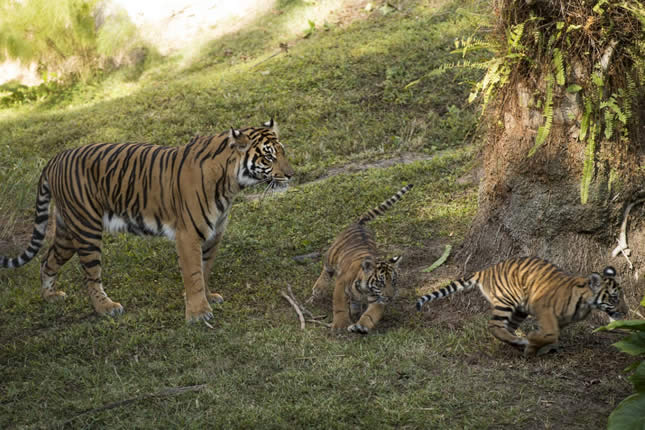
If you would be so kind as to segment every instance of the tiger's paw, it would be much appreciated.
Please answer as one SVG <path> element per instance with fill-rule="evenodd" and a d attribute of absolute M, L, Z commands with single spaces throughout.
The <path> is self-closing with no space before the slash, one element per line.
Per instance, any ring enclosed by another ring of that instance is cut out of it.
<path fill-rule="evenodd" d="M 207 295 L 207 299 L 209 303 L 220 304 L 224 302 L 224 298 L 219 294 L 215 293 L 208 293 Z"/>
<path fill-rule="evenodd" d="M 338 319 L 334 319 L 331 326 L 332 330 L 342 330 L 347 328 L 351 323 L 350 319 L 344 318 L 336 318 Z"/>
<path fill-rule="evenodd" d="M 349 326 L 347 329 L 349 332 L 363 334 L 368 334 L 369 330 L 366 326 L 365 326 L 361 324 L 357 323 Z"/>
<path fill-rule="evenodd" d="M 110 300 L 106 302 L 99 305 L 95 305 L 95 310 L 100 314 L 106 316 L 116 316 L 122 314 L 124 311 L 124 307 L 119 303 Z"/>
<path fill-rule="evenodd" d="M 197 310 L 192 310 L 187 307 L 186 310 L 186 319 L 187 323 L 193 323 L 203 321 L 207 321 L 212 319 L 214 315 L 213 314 L 212 309 L 207 301 L 205 305 Z"/>
<path fill-rule="evenodd" d="M 66 298 L 66 293 L 62 291 L 58 290 L 42 290 L 42 296 L 44 300 L 50 303 L 51 303 L 63 300 Z"/>

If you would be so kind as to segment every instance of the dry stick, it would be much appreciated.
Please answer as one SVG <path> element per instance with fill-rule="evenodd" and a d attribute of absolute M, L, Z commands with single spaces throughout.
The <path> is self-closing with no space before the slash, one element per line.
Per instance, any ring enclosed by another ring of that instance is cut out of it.
<path fill-rule="evenodd" d="M 311 318 L 315 319 L 316 317 L 301 304 L 296 297 L 293 292 L 290 284 L 288 282 L 287 285 L 288 293 L 294 301 L 304 314 L 308 315 Z"/>
<path fill-rule="evenodd" d="M 295 309 L 300 321 L 301 329 L 305 330 L 305 322 L 304 318 L 300 309 L 291 297 L 283 291 L 281 291 L 281 295 L 286 299 L 287 299 L 294 309 Z"/>
<path fill-rule="evenodd" d="M 199 384 L 201 385 L 196 385 L 180 387 L 174 387 L 165 389 L 156 393 L 143 395 L 107 404 L 97 408 L 85 410 L 78 413 L 63 423 L 63 426 L 80 416 L 112 409 L 130 404 L 136 402 L 156 398 L 173 396 L 193 391 L 199 391 L 207 387 L 207 384 Z"/>
<path fill-rule="evenodd" d="M 628 219 L 629 212 L 631 211 L 632 207 L 645 201 L 645 199 L 641 199 L 636 201 L 629 204 L 625 210 L 620 232 L 618 240 L 618 246 L 614 249 L 612 253 L 612 257 L 616 257 L 621 252 L 626 259 L 629 265 L 630 269 L 633 269 L 633 265 L 628 257 L 631 253 L 631 250 L 628 248 L 627 243 L 626 230 Z"/>
<path fill-rule="evenodd" d="M 324 326 L 328 328 L 332 327 L 330 323 L 326 323 L 322 321 L 320 321 L 313 319 L 308 319 L 305 321 L 309 322 L 319 324 Z"/>

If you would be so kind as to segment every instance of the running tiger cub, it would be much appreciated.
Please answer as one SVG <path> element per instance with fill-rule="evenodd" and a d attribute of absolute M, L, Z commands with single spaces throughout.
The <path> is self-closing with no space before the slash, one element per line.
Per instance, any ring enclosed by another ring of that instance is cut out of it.
<path fill-rule="evenodd" d="M 279 142 L 277 124 L 272 120 L 257 128 L 233 129 L 215 136 L 197 136 L 183 147 L 166 147 L 139 143 L 93 144 L 61 152 L 48 162 L 40 177 L 36 205 L 35 225 L 29 247 L 17 258 L 0 257 L 0 267 L 13 268 L 23 266 L 35 256 L 43 244 L 50 214 L 50 201 L 55 201 L 56 228 L 54 241 L 41 265 L 41 295 L 48 301 L 64 298 L 66 293 L 53 288 L 60 268 L 76 253 L 85 275 L 85 281 L 94 309 L 100 314 L 117 314 L 123 311 L 121 304 L 112 301 L 104 291 L 101 279 L 101 244 L 103 231 L 128 232 L 140 235 L 164 236 L 175 240 L 185 291 L 185 315 L 187 321 L 208 320 L 213 316 L 209 302 L 222 302 L 222 295 L 208 291 L 207 282 L 218 245 L 226 228 L 233 198 L 243 188 L 265 182 L 270 188 L 285 189 L 294 172 L 287 159 L 283 145 Z"/>
<path fill-rule="evenodd" d="M 366 334 L 376 325 L 383 316 L 385 305 L 395 297 L 398 291 L 397 286 L 398 266 L 402 257 L 398 256 L 387 260 L 377 258 L 377 247 L 365 224 L 377 216 L 381 215 L 402 197 L 414 185 L 410 184 L 403 188 L 390 198 L 363 215 L 337 237 L 325 255 L 322 272 L 313 287 L 310 302 L 321 296 L 336 275 L 336 279 L 333 295 L 333 316 L 332 329 L 341 329 L 346 328 L 351 332 Z M 367 303 L 367 309 L 355 324 L 351 324 L 349 300 L 351 304 L 351 313 L 354 318 L 362 309 L 361 305 Z"/>
<path fill-rule="evenodd" d="M 468 278 L 455 281 L 437 291 L 419 298 L 416 303 L 417 311 L 421 309 L 426 302 L 445 297 L 454 293 L 478 287 L 493 309 L 488 328 L 496 338 L 517 347 L 524 347 L 524 355 L 540 355 L 554 350 L 559 334 L 560 329 L 573 322 L 579 321 L 588 316 L 592 309 L 599 309 L 605 312 L 612 318 L 621 318 L 622 314 L 617 310 L 621 301 L 621 289 L 616 280 L 616 270 L 609 266 L 605 268 L 602 275 L 594 272 L 587 277 L 571 276 L 549 262 L 533 257 L 525 257 L 506 260 L 481 271 Z M 529 333 L 528 339 L 515 336 L 515 331 L 529 315 L 535 316 L 540 328 L 538 332 Z"/>

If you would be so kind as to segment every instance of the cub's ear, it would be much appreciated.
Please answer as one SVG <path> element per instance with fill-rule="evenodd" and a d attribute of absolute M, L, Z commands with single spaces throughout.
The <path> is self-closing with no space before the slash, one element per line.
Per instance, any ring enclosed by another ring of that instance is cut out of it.
<path fill-rule="evenodd" d="M 606 277 L 610 277 L 612 278 L 616 276 L 616 270 L 611 266 L 607 266 L 603 271 L 603 276 Z"/>
<path fill-rule="evenodd" d="M 362 270 L 366 273 L 370 273 L 374 268 L 374 263 L 372 259 L 370 258 L 366 258 L 362 261 L 361 266 Z"/>
<path fill-rule="evenodd" d="M 395 267 L 399 267 L 398 266 L 402 258 L 402 257 L 400 254 L 399 256 L 395 256 L 391 258 L 388 260 L 390 264 L 391 264 Z"/>
<path fill-rule="evenodd" d="M 602 285 L 602 278 L 598 273 L 594 272 L 589 276 L 589 286 L 590 288 L 594 293 L 599 291 L 601 289 Z"/>
<path fill-rule="evenodd" d="M 270 120 L 264 123 L 263 122 L 263 126 L 272 130 L 276 137 L 278 137 L 279 130 L 277 124 L 272 117 Z"/>
<path fill-rule="evenodd" d="M 250 141 L 246 135 L 239 130 L 231 128 L 228 135 L 229 147 L 234 148 L 240 151 L 240 152 L 244 152 L 248 149 L 250 145 Z"/>

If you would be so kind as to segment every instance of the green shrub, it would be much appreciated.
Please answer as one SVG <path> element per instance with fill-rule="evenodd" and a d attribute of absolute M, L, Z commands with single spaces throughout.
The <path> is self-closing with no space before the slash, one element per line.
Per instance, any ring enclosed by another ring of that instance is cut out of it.
<path fill-rule="evenodd" d="M 605 330 L 622 329 L 631 331 L 632 333 L 620 341 L 613 345 L 623 352 L 639 358 L 639 360 L 634 363 L 625 370 L 629 372 L 633 372 L 629 378 L 633 384 L 636 392 L 622 401 L 609 417 L 608 426 L 608 430 L 642 430 L 645 426 L 645 320 L 624 320 L 613 322 L 596 330 Z M 645 307 L 645 297 L 640 304 Z"/>
<path fill-rule="evenodd" d="M 124 11 L 106 11 L 106 5 L 96 0 L 38 0 L 8 1 L 0 1 L 0 61 L 10 58 L 19 60 L 24 63 L 37 63 L 40 71 L 45 72 L 59 80 L 76 79 L 85 80 L 95 72 L 115 64 L 130 63 L 123 60 L 129 53 L 142 44 L 137 34 L 136 28 Z"/>

